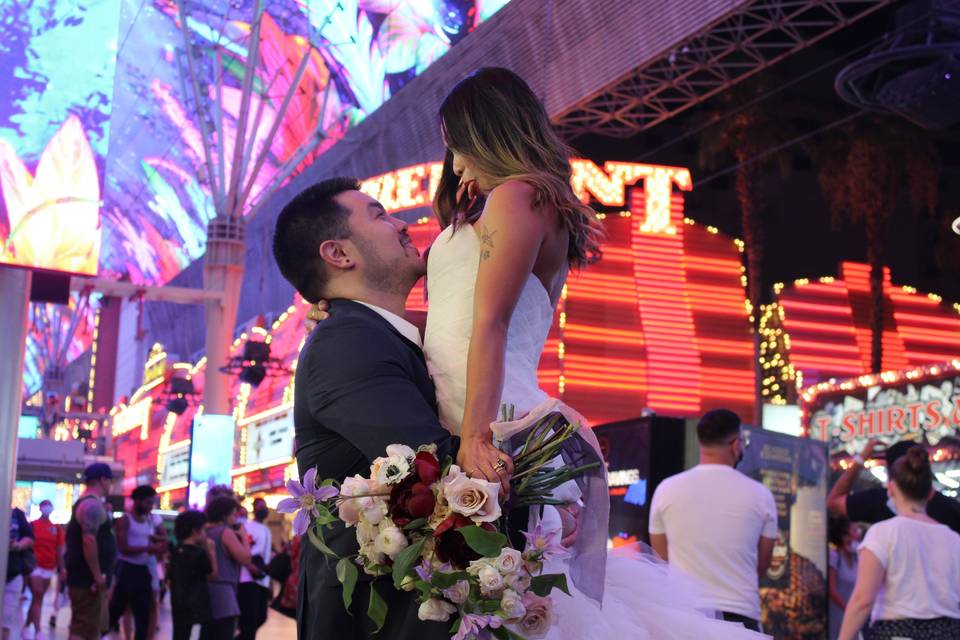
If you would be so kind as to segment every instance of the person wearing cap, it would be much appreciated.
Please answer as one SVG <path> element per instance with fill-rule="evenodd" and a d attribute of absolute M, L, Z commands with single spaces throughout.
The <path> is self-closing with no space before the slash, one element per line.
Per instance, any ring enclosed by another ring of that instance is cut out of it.
<path fill-rule="evenodd" d="M 85 491 L 73 508 L 72 515 L 67 527 L 65 559 L 68 593 L 71 605 L 70 640 L 99 640 L 108 628 L 107 590 L 109 578 L 113 573 L 117 552 L 117 546 L 108 509 L 104 502 L 112 484 L 113 475 L 109 466 L 102 463 L 88 465 L 84 472 Z"/>
<path fill-rule="evenodd" d="M 830 514 L 836 517 L 845 517 L 854 522 L 875 523 L 891 519 L 897 515 L 895 506 L 889 497 L 885 487 L 876 487 L 852 493 L 853 486 L 864 466 L 865 459 L 870 459 L 879 444 L 879 440 L 870 440 L 865 446 L 862 452 L 854 456 L 852 464 L 847 468 L 832 488 L 827 501 L 827 507 Z M 960 502 L 931 489 L 929 498 L 926 504 L 927 515 L 934 520 L 949 527 L 955 532 L 960 533 Z M 888 471 L 893 468 L 894 463 L 914 447 L 924 446 L 915 441 L 902 440 L 889 447 L 883 455 L 884 462 Z"/>

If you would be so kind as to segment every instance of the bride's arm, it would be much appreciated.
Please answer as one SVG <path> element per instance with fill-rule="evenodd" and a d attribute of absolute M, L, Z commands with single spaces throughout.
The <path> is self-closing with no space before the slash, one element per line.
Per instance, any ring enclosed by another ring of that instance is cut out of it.
<path fill-rule="evenodd" d="M 476 282 L 472 334 L 468 352 L 466 400 L 458 462 L 467 474 L 486 477 L 490 481 L 500 481 L 506 495 L 513 466 L 508 455 L 493 447 L 490 423 L 497 419 L 501 401 L 508 327 L 517 302 L 536 261 L 546 230 L 544 217 L 532 208 L 533 190 L 528 184 L 509 181 L 490 192 L 483 214 L 475 225 L 482 246 Z M 498 475 L 495 466 L 501 458 L 507 463 L 507 468 Z"/>

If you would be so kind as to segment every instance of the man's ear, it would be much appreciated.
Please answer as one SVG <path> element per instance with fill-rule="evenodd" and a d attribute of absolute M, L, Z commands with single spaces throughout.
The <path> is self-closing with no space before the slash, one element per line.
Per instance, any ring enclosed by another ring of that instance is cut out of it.
<path fill-rule="evenodd" d="M 322 243 L 319 248 L 319 255 L 324 262 L 333 267 L 339 269 L 351 269 L 356 263 L 345 246 L 343 240 L 327 240 Z"/>

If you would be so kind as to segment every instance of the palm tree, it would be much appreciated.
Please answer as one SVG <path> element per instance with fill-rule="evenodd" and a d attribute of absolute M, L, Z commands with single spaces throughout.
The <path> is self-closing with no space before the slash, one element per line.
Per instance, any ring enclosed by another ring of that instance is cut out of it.
<path fill-rule="evenodd" d="M 747 295 L 751 308 L 751 321 L 754 345 L 755 389 L 755 420 L 758 427 L 762 422 L 762 383 L 763 373 L 760 363 L 760 336 L 759 325 L 762 296 L 763 232 L 762 214 L 766 205 L 765 182 L 771 164 L 778 164 L 782 174 L 788 173 L 791 164 L 789 156 L 783 153 L 769 154 L 770 150 L 775 148 L 789 137 L 789 128 L 784 119 L 776 115 L 779 111 L 766 99 L 756 104 L 750 104 L 759 96 L 769 92 L 762 84 L 746 84 L 724 93 L 717 108 L 706 116 L 707 126 L 700 140 L 699 164 L 704 167 L 716 166 L 732 156 L 735 161 L 735 189 L 740 211 L 740 219 L 747 265 Z M 744 108 L 736 108 L 743 104 L 749 104 Z"/>
<path fill-rule="evenodd" d="M 923 130 L 896 118 L 877 116 L 856 119 L 839 133 L 831 136 L 814 154 L 819 182 L 831 208 L 835 225 L 843 219 L 864 224 L 867 248 L 867 259 L 870 266 L 871 328 L 871 371 L 875 373 L 882 371 L 883 354 L 882 343 L 885 312 L 884 307 L 883 274 L 885 251 L 883 239 L 886 223 L 894 210 L 904 199 L 913 212 L 925 211 L 932 216 L 936 210 L 940 165 L 936 149 Z"/>

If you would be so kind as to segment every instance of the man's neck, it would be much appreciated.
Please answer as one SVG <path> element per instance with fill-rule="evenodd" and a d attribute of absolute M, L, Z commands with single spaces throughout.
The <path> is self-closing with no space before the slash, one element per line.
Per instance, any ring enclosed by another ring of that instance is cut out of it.
<path fill-rule="evenodd" d="M 406 300 L 409 293 L 405 294 L 398 294 L 366 289 L 350 293 L 345 293 L 337 297 L 346 298 L 378 307 L 390 312 L 398 316 L 403 317 L 405 310 Z"/>
<path fill-rule="evenodd" d="M 700 455 L 700 464 L 720 465 L 733 468 L 733 465 L 728 456 L 722 455 L 707 449 L 701 448 Z"/>

